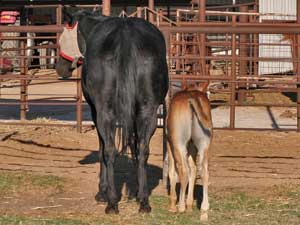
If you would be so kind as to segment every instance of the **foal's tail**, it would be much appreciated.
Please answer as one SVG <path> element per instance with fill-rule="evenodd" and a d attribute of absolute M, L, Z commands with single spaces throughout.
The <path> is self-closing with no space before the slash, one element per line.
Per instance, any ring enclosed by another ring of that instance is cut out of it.
<path fill-rule="evenodd" d="M 211 134 L 212 124 L 211 119 L 211 115 L 206 113 L 205 112 L 203 108 L 206 107 L 206 102 L 204 102 L 203 100 L 202 105 L 200 100 L 192 97 L 188 99 L 188 101 L 194 113 L 195 114 L 199 124 L 206 133 L 207 131 L 210 136 Z M 207 105 L 208 108 L 210 106 L 208 105 Z"/>

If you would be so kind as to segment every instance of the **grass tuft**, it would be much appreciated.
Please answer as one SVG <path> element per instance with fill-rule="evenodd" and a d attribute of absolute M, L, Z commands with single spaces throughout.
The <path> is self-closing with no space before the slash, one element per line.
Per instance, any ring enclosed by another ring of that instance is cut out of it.
<path fill-rule="evenodd" d="M 35 175 L 27 173 L 18 173 L 4 172 L 0 172 L 0 195 L 18 191 L 23 188 L 37 188 L 37 189 L 41 188 L 45 189 L 46 188 L 53 188 L 57 190 L 58 191 L 62 191 L 64 182 L 64 179 L 56 176 L 48 175 Z"/>

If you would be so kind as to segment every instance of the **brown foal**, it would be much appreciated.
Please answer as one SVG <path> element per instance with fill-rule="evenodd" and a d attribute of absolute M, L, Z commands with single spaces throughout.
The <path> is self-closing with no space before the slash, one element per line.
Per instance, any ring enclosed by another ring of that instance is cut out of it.
<path fill-rule="evenodd" d="M 206 93 L 208 83 L 204 83 L 198 86 L 188 88 L 175 94 L 170 103 L 168 116 L 167 119 L 167 132 L 169 144 L 168 152 L 169 160 L 170 197 L 170 211 L 177 211 L 176 204 L 177 197 L 176 194 L 176 189 L 177 177 L 179 177 L 180 187 L 181 185 L 179 198 L 178 211 L 181 212 L 192 209 L 194 189 L 197 169 L 198 169 L 201 175 L 203 187 L 203 195 L 201 207 L 201 220 L 207 220 L 207 212 L 209 208 L 208 195 L 208 153 L 212 137 L 212 124 L 210 103 Z M 185 195 L 188 184 L 188 191 L 187 200 Z"/>

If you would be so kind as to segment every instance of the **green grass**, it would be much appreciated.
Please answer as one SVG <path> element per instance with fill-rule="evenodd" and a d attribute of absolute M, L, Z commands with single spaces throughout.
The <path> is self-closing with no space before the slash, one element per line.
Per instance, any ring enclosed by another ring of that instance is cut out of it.
<path fill-rule="evenodd" d="M 219 193 L 211 197 L 211 205 L 210 220 L 211 224 L 259 224 L 285 225 L 286 224 L 291 225 L 300 223 L 300 204 L 299 206 L 300 198 L 300 186 L 294 186 L 286 185 L 288 186 L 272 187 L 264 193 L 261 197 L 251 196 L 251 188 L 247 193 L 243 192 L 234 192 L 228 195 L 222 197 L 220 193 Z M 293 198 L 289 197 L 293 194 Z"/>
<path fill-rule="evenodd" d="M 211 208 L 209 212 L 209 221 L 202 224 L 225 225 L 229 225 L 233 224 L 238 225 L 253 225 L 257 224 L 266 225 L 298 225 L 300 220 L 299 189 L 297 192 L 294 190 L 283 195 L 273 196 L 272 199 L 267 199 L 252 197 L 243 192 L 237 192 L 222 197 L 220 193 L 212 194 L 210 198 Z M 122 213 L 123 208 L 120 215 L 103 215 L 99 214 L 99 218 L 71 219 L 45 219 L 41 218 L 37 219 L 33 218 L 0 216 L 0 225 L 14 224 L 43 225 L 57 225 L 82 224 L 105 225 L 119 224 L 142 225 L 181 225 L 185 224 L 189 225 L 200 224 L 200 211 L 195 207 L 193 211 L 181 214 L 179 213 L 172 213 L 168 211 L 168 198 L 163 196 L 151 196 L 151 202 L 153 209 L 152 213 L 144 215 L 137 214 L 137 207 L 134 202 L 124 203 L 128 205 L 132 210 L 125 209 L 128 213 Z M 288 198 L 291 193 L 298 198 Z"/>
<path fill-rule="evenodd" d="M 83 225 L 88 223 L 83 223 L 83 222 L 79 220 L 65 219 L 41 219 L 29 218 L 14 216 L 0 216 L 0 225 Z"/>
<path fill-rule="evenodd" d="M 235 189 L 224 192 L 214 192 L 210 194 L 210 202 L 209 221 L 201 224 L 224 225 L 229 225 L 233 224 L 238 225 L 253 225 L 257 224 L 262 225 L 296 225 L 300 224 L 300 186 L 284 185 L 286 186 L 272 187 L 265 193 L 259 194 L 262 196 L 255 196 L 251 195 L 251 189 L 247 190 L 247 192 Z M 178 213 L 172 213 L 168 211 L 169 201 L 168 197 L 160 196 L 151 196 L 151 202 L 153 209 L 152 213 L 148 215 L 139 215 L 137 212 L 126 215 L 116 216 L 104 216 L 97 220 L 92 222 L 92 224 L 126 224 L 139 225 L 143 224 L 148 225 L 180 225 L 184 224 L 193 225 L 200 224 L 200 211 L 195 206 L 193 211 L 182 214 Z"/>
<path fill-rule="evenodd" d="M 256 225 L 296 225 L 300 224 L 300 186 L 289 186 L 271 187 L 266 196 L 263 192 L 260 197 L 251 195 L 251 188 L 246 193 L 236 189 L 223 192 L 215 192 L 210 194 L 210 202 L 211 208 L 209 212 L 209 221 L 201 224 L 218 225 Z M 177 213 L 172 213 L 168 211 L 169 201 L 168 197 L 160 196 L 152 196 L 150 200 L 153 208 L 152 213 L 147 215 L 139 215 L 137 212 L 137 205 L 133 210 L 133 212 L 116 216 L 108 216 L 104 215 L 99 219 L 91 221 L 90 223 L 100 225 L 105 224 L 121 224 L 144 225 L 181 225 L 185 224 L 192 225 L 200 224 L 200 211 L 195 206 L 192 212 L 188 212 L 183 214 Z"/>
<path fill-rule="evenodd" d="M 283 185 L 266 188 L 250 189 L 228 188 L 221 190 L 212 188 L 209 195 L 210 199 L 209 221 L 203 224 L 216 225 L 233 225 L 296 225 L 300 224 L 300 185 Z M 17 225 L 21 224 L 36 225 L 60 225 L 79 224 L 108 225 L 114 224 L 145 225 L 179 225 L 186 224 L 191 225 L 196 224 L 200 224 L 200 211 L 195 206 L 192 212 L 182 213 L 184 214 L 168 212 L 169 200 L 167 196 L 158 196 L 152 195 L 150 201 L 152 208 L 152 213 L 144 215 L 138 214 L 138 205 L 133 201 L 119 204 L 120 211 L 120 215 L 105 215 L 103 211 L 99 212 L 96 218 L 84 214 L 74 215 L 75 218 L 50 218 L 44 213 L 37 217 L 0 215 L 0 225 L 13 224 Z M 44 176 L 27 174 L 5 173 L 0 173 L 0 205 L 1 203 L 1 193 L 8 193 L 13 190 L 17 193 L 22 191 L 24 186 L 33 190 L 41 188 L 54 188 L 53 191 L 62 189 L 64 182 L 62 178 L 51 176 Z M 60 217 L 59 213 L 56 217 Z"/>
<path fill-rule="evenodd" d="M 57 177 L 58 176 L 46 175 L 35 175 L 27 173 L 16 173 L 4 172 L 0 172 L 0 195 L 7 194 L 7 193 L 16 192 L 22 189 L 30 187 L 31 188 L 53 188 L 57 190 L 58 191 L 62 191 L 64 182 L 63 178 Z"/>

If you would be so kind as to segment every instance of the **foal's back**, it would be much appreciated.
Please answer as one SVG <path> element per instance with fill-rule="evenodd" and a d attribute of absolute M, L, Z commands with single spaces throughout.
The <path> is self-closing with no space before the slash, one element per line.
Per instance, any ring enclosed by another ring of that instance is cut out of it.
<path fill-rule="evenodd" d="M 182 145 L 186 145 L 190 140 L 196 141 L 200 136 L 210 136 L 212 128 L 211 117 L 211 110 L 209 101 L 205 93 L 197 90 L 190 90 L 188 89 L 175 94 L 170 104 L 168 117 L 167 121 L 168 127 L 168 134 L 174 138 L 176 138 L 176 142 L 178 142 Z"/>

